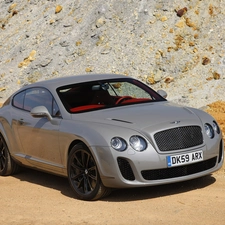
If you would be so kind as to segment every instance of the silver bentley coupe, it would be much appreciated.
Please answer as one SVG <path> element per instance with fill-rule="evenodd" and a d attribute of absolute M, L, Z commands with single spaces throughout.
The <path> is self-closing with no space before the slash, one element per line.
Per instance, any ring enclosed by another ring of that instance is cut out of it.
<path fill-rule="evenodd" d="M 18 172 L 20 168 L 24 166 L 67 177 L 76 198 L 84 200 L 94 200 L 105 197 L 115 188 L 130 188 L 164 184 L 183 181 L 207 175 L 221 168 L 224 158 L 223 142 L 221 130 L 213 117 L 201 110 L 193 108 L 180 106 L 166 100 L 166 93 L 162 89 L 157 92 L 138 80 L 127 76 L 112 74 L 91 74 L 57 78 L 28 85 L 20 89 L 7 99 L 0 110 L 0 176 L 11 175 Z"/>

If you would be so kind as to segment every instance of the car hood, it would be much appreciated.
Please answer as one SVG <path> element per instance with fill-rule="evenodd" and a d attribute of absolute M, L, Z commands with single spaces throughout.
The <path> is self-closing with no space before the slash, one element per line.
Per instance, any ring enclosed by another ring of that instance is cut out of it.
<path fill-rule="evenodd" d="M 91 122 L 102 123 L 112 125 L 120 126 L 129 128 L 150 131 L 149 128 L 154 129 L 159 129 L 167 127 L 167 128 L 180 125 L 178 126 L 192 125 L 202 125 L 202 124 L 198 116 L 189 108 L 181 106 L 166 101 L 164 102 L 146 103 L 142 104 L 130 105 L 111 108 L 78 114 L 74 114 L 73 117 L 74 119 L 79 117 L 79 120 Z"/>

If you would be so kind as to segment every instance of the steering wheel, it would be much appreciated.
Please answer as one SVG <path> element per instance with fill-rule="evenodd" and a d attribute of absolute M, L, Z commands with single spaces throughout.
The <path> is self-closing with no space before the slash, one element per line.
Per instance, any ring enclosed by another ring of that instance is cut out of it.
<path fill-rule="evenodd" d="M 131 96 L 124 96 L 122 97 L 121 97 L 117 100 L 115 104 L 117 105 L 122 103 L 124 101 L 129 99 L 133 99 L 132 98 Z"/>

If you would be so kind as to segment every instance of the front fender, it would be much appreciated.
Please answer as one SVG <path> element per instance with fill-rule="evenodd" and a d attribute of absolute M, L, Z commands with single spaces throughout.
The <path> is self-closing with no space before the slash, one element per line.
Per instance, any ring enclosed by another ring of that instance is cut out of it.
<path fill-rule="evenodd" d="M 68 155 L 69 146 L 75 141 L 75 143 L 79 142 L 83 142 L 91 151 L 97 162 L 105 154 L 107 154 L 107 161 L 110 157 L 111 153 L 111 146 L 110 142 L 113 137 L 118 136 L 122 137 L 128 144 L 130 136 L 135 135 L 140 135 L 139 132 L 128 128 L 120 127 L 110 124 L 99 123 L 91 122 L 83 122 L 85 121 L 79 122 L 77 121 L 71 122 L 71 120 L 63 120 L 60 126 L 59 134 L 60 142 L 60 149 L 63 159 L 62 158 L 63 164 L 66 168 Z M 100 149 L 107 149 L 107 153 L 98 150 Z"/>

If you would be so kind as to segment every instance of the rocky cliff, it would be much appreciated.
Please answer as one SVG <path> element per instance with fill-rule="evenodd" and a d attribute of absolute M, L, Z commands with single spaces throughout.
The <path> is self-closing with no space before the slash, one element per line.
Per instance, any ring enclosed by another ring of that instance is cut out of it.
<path fill-rule="evenodd" d="M 161 0 L 76 0 L 1 0 L 0 5 L 0 100 L 4 100 L 14 91 L 26 84 L 55 77 L 91 73 L 118 73 L 135 77 L 150 85 L 155 89 L 165 89 L 168 93 L 168 99 L 181 104 L 199 107 L 206 105 L 216 100 L 224 100 L 225 42 L 224 22 L 225 18 L 225 2 L 220 0 L 177 0 L 171 1 Z"/>

